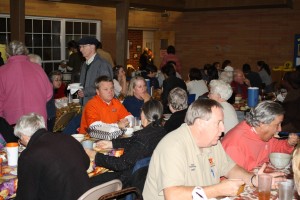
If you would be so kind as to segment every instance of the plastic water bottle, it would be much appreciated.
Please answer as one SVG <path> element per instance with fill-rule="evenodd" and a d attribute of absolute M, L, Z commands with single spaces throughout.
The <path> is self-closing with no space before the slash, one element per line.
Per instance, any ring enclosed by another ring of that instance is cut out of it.
<path fill-rule="evenodd" d="M 73 97 L 72 99 L 71 91 L 68 96 L 68 103 L 72 103 L 73 101 Z"/>

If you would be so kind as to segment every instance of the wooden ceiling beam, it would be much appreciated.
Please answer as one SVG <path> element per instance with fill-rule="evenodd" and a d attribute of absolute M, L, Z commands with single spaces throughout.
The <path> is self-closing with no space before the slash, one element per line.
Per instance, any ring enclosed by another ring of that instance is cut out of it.
<path fill-rule="evenodd" d="M 141 10 L 148 11 L 161 12 L 165 10 L 170 11 L 192 12 L 201 11 L 207 11 L 228 10 L 251 9 L 279 8 L 293 8 L 293 0 L 149 0 L 145 1 L 137 0 L 129 0 L 129 5 L 131 9 Z M 106 7 L 116 7 L 117 4 L 126 1 L 124 0 L 43 0 L 48 1 L 79 4 Z"/>

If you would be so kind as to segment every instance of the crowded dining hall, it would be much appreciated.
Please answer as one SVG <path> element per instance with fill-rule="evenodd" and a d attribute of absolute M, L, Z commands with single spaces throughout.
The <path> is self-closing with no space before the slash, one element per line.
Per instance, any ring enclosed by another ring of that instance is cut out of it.
<path fill-rule="evenodd" d="M 121 0 L 107 1 L 77 0 L 1 0 L 0 5 L 0 200 L 13 199 L 31 200 L 35 199 L 88 200 L 122 199 L 169 200 L 177 199 L 192 200 L 278 200 L 300 200 L 300 30 L 297 17 L 300 13 L 300 2 L 281 0 L 226 1 L 206 0 L 157 1 Z"/>

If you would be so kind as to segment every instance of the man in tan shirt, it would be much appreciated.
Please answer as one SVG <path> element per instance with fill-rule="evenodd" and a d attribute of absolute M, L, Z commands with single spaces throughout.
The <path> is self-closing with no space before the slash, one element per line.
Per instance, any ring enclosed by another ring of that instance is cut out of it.
<path fill-rule="evenodd" d="M 165 136 L 157 146 L 152 156 L 143 193 L 144 200 L 170 200 L 168 199 L 203 200 L 224 196 L 236 196 L 240 186 L 246 183 L 254 186 L 258 186 L 258 181 L 257 176 L 244 170 L 233 162 L 225 152 L 220 143 L 219 138 L 224 130 L 224 126 L 222 106 L 218 102 L 208 99 L 198 99 L 189 107 L 186 115 L 185 122 L 182 126 Z M 273 176 L 283 176 L 282 171 L 270 174 Z M 265 165 L 257 172 L 261 174 L 267 165 Z M 229 178 L 220 182 L 221 175 Z M 282 178 L 273 178 L 273 184 Z"/>
<path fill-rule="evenodd" d="M 97 52 L 100 57 L 105 60 L 110 64 L 112 68 L 115 66 L 112 58 L 110 54 L 110 53 L 107 52 L 102 49 L 102 44 L 103 43 L 99 42 L 97 48 Z"/>

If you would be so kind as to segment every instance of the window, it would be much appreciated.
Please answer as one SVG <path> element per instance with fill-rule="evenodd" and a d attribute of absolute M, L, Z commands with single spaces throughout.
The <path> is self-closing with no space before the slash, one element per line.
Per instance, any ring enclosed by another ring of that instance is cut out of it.
<path fill-rule="evenodd" d="M 42 59 L 42 63 L 43 67 L 47 74 L 54 70 L 57 70 L 59 65 L 62 60 L 67 60 L 69 55 L 67 47 L 67 43 L 71 40 L 77 41 L 81 38 L 85 36 L 91 36 L 95 37 L 100 40 L 100 28 L 101 22 L 94 20 L 70 19 L 55 18 L 33 17 L 25 16 L 25 43 L 30 53 L 38 54 Z M 10 28 L 10 20 L 9 16 L 4 15 L 0 15 L 0 43 L 5 44 L 11 41 Z"/>

